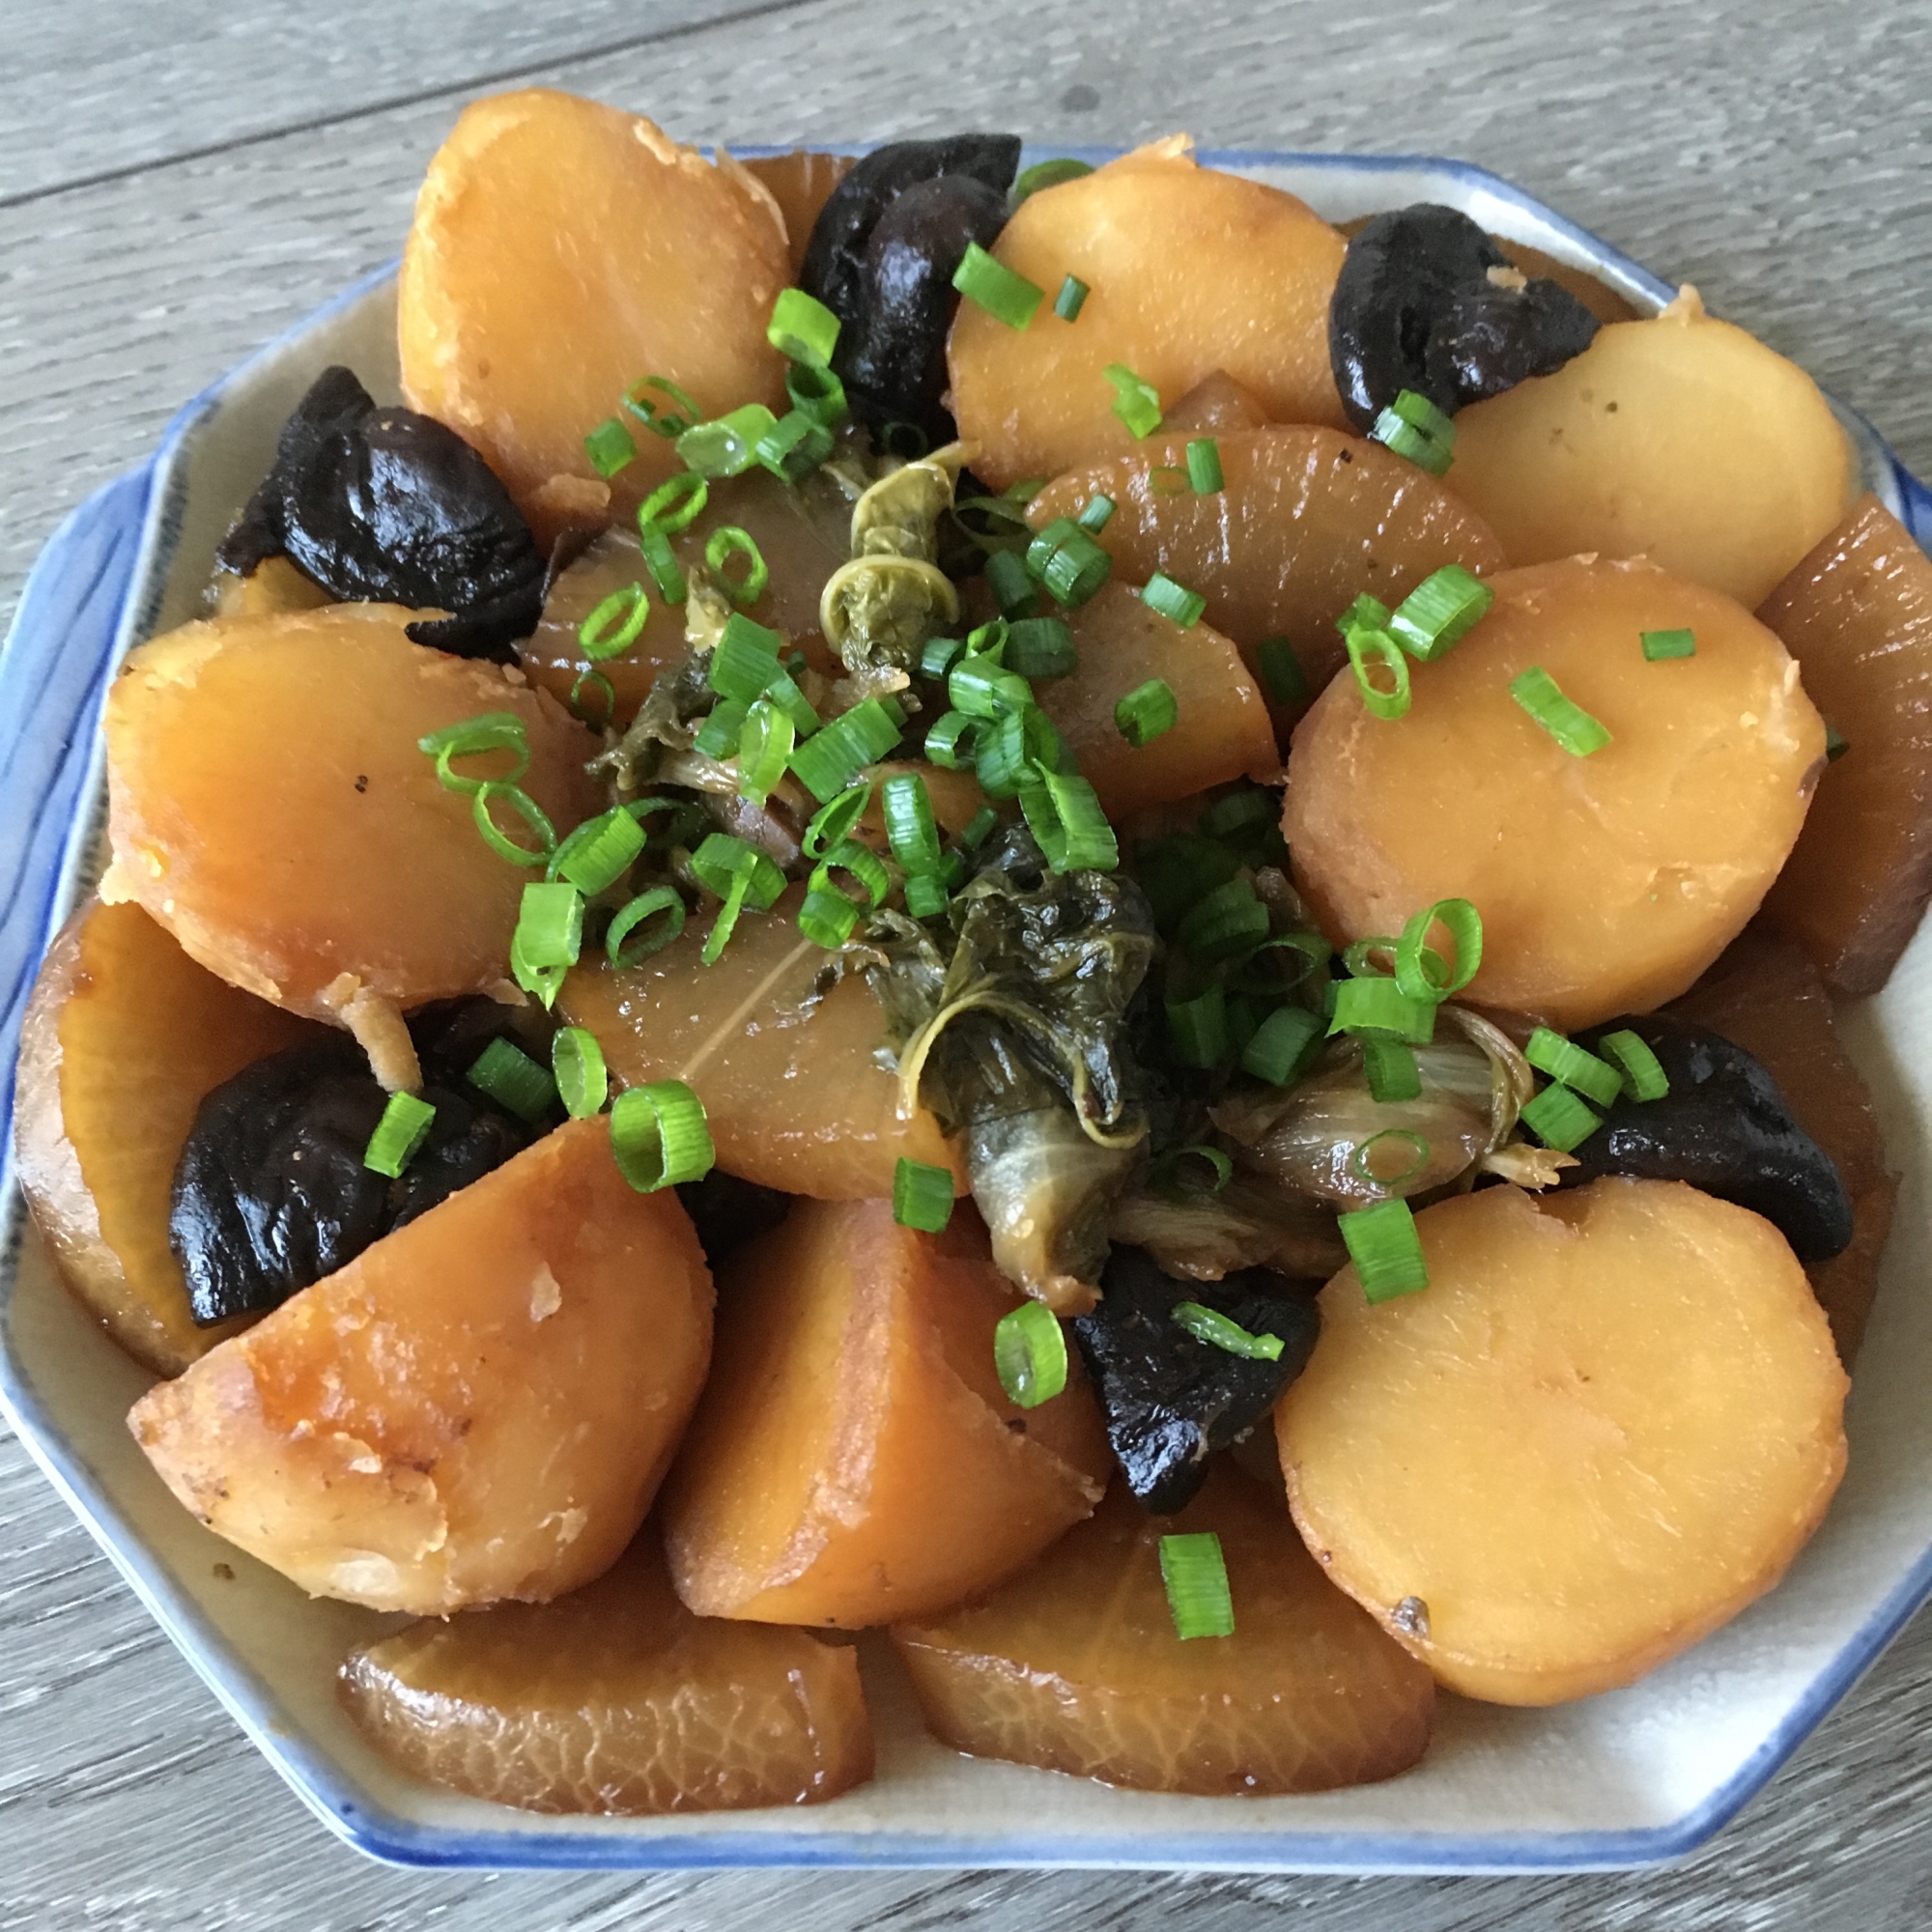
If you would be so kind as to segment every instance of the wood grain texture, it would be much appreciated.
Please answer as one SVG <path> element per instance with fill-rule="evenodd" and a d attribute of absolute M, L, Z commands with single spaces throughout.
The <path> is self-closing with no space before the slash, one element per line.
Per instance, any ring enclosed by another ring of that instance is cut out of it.
<path fill-rule="evenodd" d="M 650 113 L 683 137 L 782 142 L 1011 125 L 1045 140 L 1128 141 L 1186 126 L 1210 144 L 1458 154 L 1513 178 L 1764 336 L 1877 421 L 1921 473 L 1932 471 L 1932 400 L 1920 379 L 1932 270 L 1932 164 L 1922 106 L 1932 18 L 1919 0 L 1823 9 L 1807 0 L 1734 0 L 1693 12 L 1660 0 L 1525 5 L 1506 0 L 1117 1 L 1055 13 L 1014 0 L 956 9 L 928 0 L 658 0 L 515 7 L 498 0 L 182 0 L 135 11 L 94 0 L 6 0 L 0 139 L 0 621 L 40 545 L 71 505 L 142 454 L 179 405 L 267 336 L 397 250 L 422 166 L 464 99 L 507 73 L 561 83 Z M 1659 1872 L 1526 1879 L 1365 1880 L 1076 1874 L 802 1874 L 571 1878 L 389 1873 L 336 1845 L 281 1786 L 163 1639 L 13 1440 L 0 1440 L 0 1932 L 731 1932 L 768 1918 L 815 1929 L 1147 1932 L 1180 1914 L 1200 1932 L 1291 1923 L 1335 1932 L 1696 1932 L 1836 1926 L 1892 1932 L 1932 1924 L 1932 1620 L 1920 1619 L 1747 1815 L 1701 1855 Z"/>

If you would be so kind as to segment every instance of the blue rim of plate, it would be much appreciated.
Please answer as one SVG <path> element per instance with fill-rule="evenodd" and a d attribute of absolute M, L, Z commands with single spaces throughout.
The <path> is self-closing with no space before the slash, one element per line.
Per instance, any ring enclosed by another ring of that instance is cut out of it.
<path fill-rule="evenodd" d="M 884 1868 L 990 1866 L 1449 1873 L 1623 1868 L 1681 1858 L 1714 1835 L 1757 1794 L 1932 1593 L 1932 1548 L 1926 1550 L 1823 1668 L 1757 1749 L 1701 1804 L 1665 1825 L 1621 1831 L 1464 1834 L 1278 1831 L 1154 1837 L 1144 1832 L 1077 1841 L 1009 1834 L 988 1841 L 935 1833 L 731 1831 L 648 1837 L 458 1830 L 418 1824 L 364 1802 L 332 1760 L 307 1744 L 267 1680 L 236 1656 L 62 1436 L 14 1351 L 8 1315 L 21 1215 L 11 1149 L 14 1059 L 21 1016 L 41 959 L 88 847 L 104 765 L 99 727 L 107 686 L 149 614 L 134 608 L 131 591 L 173 549 L 178 515 L 157 490 L 199 424 L 260 362 L 365 298 L 396 273 L 391 261 L 302 318 L 178 411 L 150 458 L 85 499 L 50 536 L 30 572 L 0 658 L 0 1407 L 37 1463 L 177 1647 L 296 1793 L 344 1841 L 375 1859 L 405 1867 L 511 1869 Z M 1667 302 L 1672 286 L 1502 178 L 1469 164 L 1422 156 L 1347 156 L 1255 150 L 1200 150 L 1203 163 L 1233 168 L 1287 167 L 1424 174 L 1485 192 L 1545 226 L 1634 292 Z M 1906 469 L 1870 423 L 1834 401 L 1889 461 L 1906 524 L 1922 547 L 1932 548 L 1932 492 Z M 1102 146 L 1044 150 L 1099 164 L 1123 151 Z M 782 154 L 783 148 L 746 147 L 742 157 Z"/>

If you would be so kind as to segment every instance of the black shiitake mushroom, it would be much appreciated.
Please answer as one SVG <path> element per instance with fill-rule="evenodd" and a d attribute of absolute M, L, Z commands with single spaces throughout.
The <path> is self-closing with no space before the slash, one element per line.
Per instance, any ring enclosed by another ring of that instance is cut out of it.
<path fill-rule="evenodd" d="M 941 400 L 946 385 L 945 340 L 957 298 L 951 282 L 970 243 L 991 244 L 1004 225 L 1021 145 L 1018 136 L 974 133 L 940 140 L 893 142 L 861 158 L 829 198 L 815 222 L 800 272 L 800 285 L 838 317 L 841 327 L 834 362 L 856 418 L 877 437 L 892 424 L 912 424 L 934 445 L 951 440 L 954 427 Z"/>
<path fill-rule="evenodd" d="M 1183 1508 L 1202 1486 L 1209 1455 L 1230 1445 L 1271 1408 L 1313 1352 L 1320 1325 L 1316 1303 L 1266 1269 L 1249 1269 L 1215 1282 L 1176 1281 L 1141 1250 L 1117 1247 L 1102 1276 L 1103 1298 L 1094 1310 L 1073 1320 L 1073 1331 L 1100 1402 L 1111 1445 L 1133 1494 L 1152 1513 L 1169 1514 Z M 1176 1307 L 1191 1301 L 1223 1316 L 1254 1336 L 1274 1335 L 1283 1346 L 1276 1359 L 1241 1356 L 1197 1337 L 1174 1319 Z"/>
<path fill-rule="evenodd" d="M 452 613 L 408 627 L 412 639 L 461 656 L 514 660 L 513 641 L 532 632 L 541 610 L 546 565 L 533 534 L 502 484 L 471 445 L 434 418 L 399 407 L 380 408 L 350 370 L 335 365 L 319 376 L 280 432 L 276 461 L 216 553 L 221 567 L 247 577 L 269 556 L 283 554 L 339 601 L 380 601 Z"/>
<path fill-rule="evenodd" d="M 1650 1102 L 1621 1096 L 1605 1111 L 1605 1124 L 1573 1151 L 1579 1165 L 1563 1171 L 1562 1182 L 1572 1185 L 1608 1174 L 1681 1181 L 1752 1210 L 1777 1226 L 1801 1263 L 1828 1261 L 1848 1246 L 1854 1230 L 1851 1200 L 1832 1156 L 1799 1125 L 1771 1075 L 1754 1057 L 1720 1035 L 1668 1013 L 1616 1018 L 1578 1037 L 1578 1043 L 1597 1053 L 1605 1034 L 1633 1031 L 1654 1051 L 1670 1084 L 1666 1096 Z"/>
<path fill-rule="evenodd" d="M 1524 279 L 1476 221 L 1455 210 L 1426 203 L 1374 216 L 1351 240 L 1329 306 L 1331 368 L 1346 410 L 1364 433 L 1404 388 L 1421 393 L 1448 415 L 1471 403 L 1502 392 L 1530 377 L 1551 374 L 1590 345 L 1600 324 L 1583 304 L 1552 279 Z"/>
<path fill-rule="evenodd" d="M 363 1166 L 363 1153 L 388 1100 L 359 1047 L 348 1037 L 326 1037 L 265 1057 L 225 1082 L 203 1100 L 177 1164 L 171 1197 L 169 1242 L 186 1282 L 193 1321 L 205 1326 L 243 1313 L 263 1313 L 345 1264 L 384 1236 L 494 1169 L 529 1143 L 532 1130 L 462 1077 L 490 1037 L 508 1031 L 493 1002 L 473 1001 L 432 1009 L 417 1037 L 426 1078 L 420 1096 L 437 1109 L 427 1136 L 400 1178 L 392 1179 Z"/>

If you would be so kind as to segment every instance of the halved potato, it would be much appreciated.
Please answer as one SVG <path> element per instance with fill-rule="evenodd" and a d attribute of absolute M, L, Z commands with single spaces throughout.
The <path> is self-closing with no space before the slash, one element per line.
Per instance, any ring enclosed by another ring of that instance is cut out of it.
<path fill-rule="evenodd" d="M 1484 920 L 1485 956 L 1470 997 L 1572 1029 L 1660 1004 L 1686 990 L 1747 922 L 1797 839 L 1824 754 L 1824 728 L 1778 639 L 1727 597 L 1642 563 L 1573 559 L 1495 576 L 1493 608 L 1443 659 L 1411 667 L 1413 707 L 1397 721 L 1372 716 L 1352 676 L 1334 679 L 1294 732 L 1284 822 L 1297 882 L 1332 941 L 1399 933 L 1411 914 L 1444 896 L 1470 898 Z M 1564 696 L 1609 728 L 1611 742 L 1584 757 L 1571 754 L 1512 698 L 1511 681 L 1533 666 L 1547 669 Z M 1694 657 L 1647 662 L 1639 633 L 1681 627 L 1694 632 Z"/>
<path fill-rule="evenodd" d="M 198 961 L 228 981 L 293 1011 L 355 1027 L 378 1003 L 398 1009 L 507 984 L 509 942 L 527 872 L 490 850 L 473 824 L 470 797 L 444 789 L 416 740 L 428 731 L 488 712 L 513 712 L 525 722 L 533 761 L 521 782 L 562 835 L 603 803 L 582 767 L 596 743 L 553 701 L 499 666 L 460 660 L 409 641 L 411 613 L 388 606 L 348 603 L 318 611 L 188 624 L 137 649 L 109 692 L 105 724 L 113 860 L 101 895 L 138 901 Z"/>
<path fill-rule="evenodd" d="M 1435 1699 L 1433 1679 L 1325 1577 L 1302 1546 L 1279 1497 L 1222 1461 L 1193 1502 L 1176 1517 L 1151 1517 L 1118 1481 L 1098 1512 L 989 1596 L 928 1620 L 895 1625 L 892 1634 L 913 1682 L 928 1729 L 952 1748 L 1147 1790 L 1250 1796 L 1322 1790 L 1392 1776 L 1415 1764 L 1427 1746 Z M 1236 1629 L 1230 1637 L 1179 1639 L 1161 1576 L 1162 1536 L 1216 1534 L 1229 1578 Z"/>
<path fill-rule="evenodd" d="M 822 1803 L 872 1776 L 874 1748 L 854 1650 L 793 1630 L 693 1617 L 671 1590 L 657 1536 L 647 1529 L 605 1576 L 550 1605 L 501 1604 L 446 1621 L 427 1620 L 355 1650 L 341 1666 L 337 1693 L 357 1727 L 379 1751 L 412 1775 L 483 1800 L 541 1812 L 640 1815 Z"/>
<path fill-rule="evenodd" d="M 884 1200 L 836 1204 L 796 1201 L 785 1222 L 724 1263 L 717 1361 L 666 1494 L 664 1518 L 672 1577 L 685 1604 L 702 1615 L 851 1628 L 931 1613 L 999 1580 L 1035 1555 L 1098 1502 L 1111 1463 L 1097 1411 L 1077 1366 L 1064 1393 L 1028 1411 L 1008 1402 L 994 1370 L 993 1328 L 1022 1299 L 993 1264 L 984 1229 L 965 1203 L 938 1236 L 898 1226 Z"/>
<path fill-rule="evenodd" d="M 1636 556 L 1755 607 L 1843 515 L 1853 475 L 1849 442 L 1809 375 L 1742 329 L 1706 314 L 1694 289 L 1687 288 L 1661 317 L 1605 326 L 1586 350 L 1551 376 L 1533 379 L 1458 412 L 1453 465 L 1446 479 L 1492 526 L 1512 563 L 1521 567 L 1583 552 Z"/>
<path fill-rule="evenodd" d="M 627 512 L 678 466 L 670 442 L 635 424 L 639 457 L 608 485 L 596 475 L 582 441 L 642 377 L 663 376 L 684 387 L 707 417 L 754 402 L 784 411 L 783 361 L 764 335 L 773 303 L 792 275 L 783 220 L 770 193 L 725 155 L 715 163 L 669 139 L 650 121 L 551 89 L 525 89 L 472 101 L 432 161 L 417 199 L 398 287 L 399 345 L 405 400 L 457 431 L 484 455 L 546 544 L 562 526 Z"/>
<path fill-rule="evenodd" d="M 1195 163 L 1187 136 L 1173 136 L 1134 151 L 1087 176 L 1031 194 L 1004 228 L 991 253 L 1045 294 L 1028 327 L 1018 331 L 971 300 L 961 301 L 948 344 L 952 406 L 977 472 L 1002 490 L 1024 476 L 1046 476 L 1135 447 L 1132 435 L 1113 410 L 1117 391 L 1103 371 L 1122 364 L 1172 404 L 1217 369 L 1254 394 L 1275 421 L 1346 424 L 1329 365 L 1326 312 L 1346 248 L 1342 238 L 1300 201 L 1279 189 Z M 1075 323 L 1059 319 L 1051 304 L 1068 274 L 1091 288 Z"/>
<path fill-rule="evenodd" d="M 202 1098 L 256 1059 L 297 1043 L 311 1031 L 307 1024 L 219 980 L 198 965 L 139 907 L 87 901 L 49 948 L 22 1023 L 15 1111 L 15 1152 L 22 1188 L 69 1287 L 121 1347 L 158 1376 L 174 1376 L 247 1322 L 198 1327 L 190 1316 L 185 1283 L 169 1246 L 170 1195 L 175 1167 Z"/>
<path fill-rule="evenodd" d="M 871 1059 L 886 1037 L 885 1020 L 862 975 L 850 972 L 820 993 L 831 955 L 800 932 L 796 922 L 805 888 L 794 885 L 765 913 L 744 912 L 722 956 L 707 967 L 700 957 L 713 919 L 693 918 L 675 942 L 634 968 L 618 972 L 600 959 L 572 971 L 558 999 L 559 1016 L 595 1034 L 618 1087 L 673 1077 L 691 1085 L 704 1103 L 721 1169 L 781 1191 L 830 1200 L 889 1196 L 899 1157 L 952 1169 L 958 1191 L 966 1191 L 959 1153 L 925 1107 L 904 1122 L 897 1116 L 897 1078 Z"/>
<path fill-rule="evenodd" d="M 1028 507 L 1034 528 L 1061 516 L 1075 516 L 1098 493 L 1118 505 L 1097 537 L 1126 582 L 1143 582 L 1158 570 L 1207 598 L 1207 620 L 1235 641 L 1253 674 L 1261 669 L 1257 647 L 1269 637 L 1289 639 L 1312 696 L 1347 660 L 1335 619 L 1364 591 L 1393 606 L 1432 571 L 1454 562 L 1485 577 L 1504 567 L 1503 550 L 1481 518 L 1437 480 L 1377 444 L 1326 428 L 1278 427 L 1216 434 L 1225 487 L 1208 496 L 1193 493 L 1184 472 L 1186 436 L 1158 436 L 1132 452 L 1057 477 Z M 1306 709 L 1306 699 L 1270 703 L 1277 729 L 1285 731 Z"/>
<path fill-rule="evenodd" d="M 1440 1203 L 1415 1216 L 1430 1275 L 1425 1290 L 1371 1306 L 1351 1265 L 1321 1291 L 1322 1331 L 1314 1355 L 1276 1411 L 1281 1457 L 1295 1519 L 1326 1573 L 1455 1691 L 1494 1702 L 1546 1705 L 1623 1686 L 1697 1641 L 1773 1586 L 1820 1520 L 1844 1470 L 1844 1375 L 1801 1266 L 1768 1221 L 1680 1183 L 1609 1178 L 1541 1197 L 1502 1185 Z"/>
<path fill-rule="evenodd" d="M 548 1601 L 602 1574 L 631 1540 L 652 1500 L 705 1376 L 711 1338 L 712 1282 L 690 1220 L 672 1193 L 637 1194 L 620 1175 L 601 1118 L 571 1122 L 382 1239 L 134 1405 L 128 1425 L 168 1488 L 211 1528 L 310 1591 L 381 1609 L 438 1615 L 503 1598 Z"/>

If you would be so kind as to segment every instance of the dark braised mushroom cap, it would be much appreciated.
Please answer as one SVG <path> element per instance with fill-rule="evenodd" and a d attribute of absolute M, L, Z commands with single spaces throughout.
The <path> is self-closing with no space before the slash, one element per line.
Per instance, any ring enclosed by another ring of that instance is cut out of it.
<path fill-rule="evenodd" d="M 1679 1180 L 1759 1213 L 1779 1229 L 1802 1263 L 1823 1262 L 1840 1253 L 1852 1240 L 1853 1219 L 1850 1198 L 1832 1157 L 1797 1122 L 1770 1073 L 1754 1057 L 1715 1032 L 1663 1012 L 1621 1017 L 1577 1037 L 1593 1053 L 1605 1033 L 1634 1031 L 1652 1048 L 1671 1084 L 1664 1098 L 1641 1102 L 1623 1095 L 1605 1111 L 1605 1124 L 1574 1151 L 1579 1166 L 1563 1171 L 1564 1185 L 1610 1175 Z"/>
<path fill-rule="evenodd" d="M 1444 206 L 1419 204 L 1375 216 L 1351 239 L 1330 303 L 1329 336 L 1332 370 L 1347 412 L 1363 432 L 1404 388 L 1422 393 L 1446 413 L 1505 390 L 1529 377 L 1550 374 L 1590 345 L 1600 325 L 1587 308 L 1560 285 L 1547 277 L 1519 282 L 1503 252 L 1471 217 Z"/>
<path fill-rule="evenodd" d="M 533 630 L 540 611 L 546 564 L 531 532 L 503 485 L 474 449 L 436 419 L 402 408 L 380 408 L 350 370 L 337 366 L 318 378 L 281 431 L 276 461 L 216 554 L 221 566 L 246 576 L 270 555 L 285 554 L 332 596 L 342 601 L 378 601 L 448 611 L 450 617 L 410 625 L 412 639 L 459 655 L 511 661 L 513 641 Z"/>
<path fill-rule="evenodd" d="M 1307 1361 L 1320 1331 L 1319 1314 L 1313 1296 L 1297 1293 L 1267 1269 L 1249 1269 L 1211 1283 L 1170 1278 L 1143 1250 L 1117 1248 L 1102 1277 L 1103 1300 L 1072 1322 L 1074 1333 L 1102 1406 L 1110 1443 L 1134 1495 L 1154 1514 L 1169 1514 L 1183 1508 L 1205 1481 L 1208 1456 L 1228 1446 L 1267 1413 Z M 1249 1359 L 1198 1339 L 1172 1320 L 1176 1305 L 1197 1301 L 1257 1335 L 1272 1333 L 1284 1344 L 1278 1360 Z"/>

